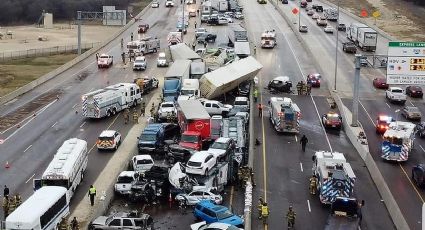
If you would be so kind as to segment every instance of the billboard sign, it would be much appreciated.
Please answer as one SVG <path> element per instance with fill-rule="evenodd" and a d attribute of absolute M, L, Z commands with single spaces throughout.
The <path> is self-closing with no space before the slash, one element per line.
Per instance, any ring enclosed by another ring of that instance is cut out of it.
<path fill-rule="evenodd" d="M 389 42 L 388 52 L 387 73 L 387 84 L 425 84 L 425 42 Z"/>

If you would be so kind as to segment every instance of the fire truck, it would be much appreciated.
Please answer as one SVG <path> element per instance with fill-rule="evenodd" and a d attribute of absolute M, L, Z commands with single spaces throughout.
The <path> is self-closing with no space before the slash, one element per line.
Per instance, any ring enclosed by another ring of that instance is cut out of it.
<path fill-rule="evenodd" d="M 385 132 L 383 136 L 383 140 L 381 146 L 382 153 L 381 157 L 386 160 L 392 161 L 396 161 L 400 162 L 403 161 L 407 161 L 410 152 L 413 148 L 415 136 L 415 124 L 409 122 L 405 122 L 398 121 L 390 123 L 388 128 Z"/>
<path fill-rule="evenodd" d="M 350 165 L 346 160 L 343 153 L 335 152 L 319 151 L 314 154 L 313 159 L 313 175 L 316 175 L 318 182 L 317 188 L 319 193 L 320 202 L 324 204 L 330 204 L 334 202 L 337 197 L 351 197 L 353 192 L 356 177 Z"/>

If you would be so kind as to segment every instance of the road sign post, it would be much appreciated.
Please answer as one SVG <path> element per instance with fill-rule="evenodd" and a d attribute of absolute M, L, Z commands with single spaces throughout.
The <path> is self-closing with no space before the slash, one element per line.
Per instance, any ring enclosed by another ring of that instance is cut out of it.
<path fill-rule="evenodd" d="M 394 42 L 390 41 L 388 47 L 387 75 L 387 84 L 425 84 L 425 42 Z"/>
<path fill-rule="evenodd" d="M 360 84 L 359 83 L 360 75 L 360 71 L 361 65 L 360 61 L 362 57 L 362 55 L 360 54 L 356 54 L 355 57 L 355 71 L 353 89 L 353 98 L 352 119 L 351 126 L 353 127 L 357 127 L 358 125 L 358 114 L 359 96 L 359 88 Z"/>

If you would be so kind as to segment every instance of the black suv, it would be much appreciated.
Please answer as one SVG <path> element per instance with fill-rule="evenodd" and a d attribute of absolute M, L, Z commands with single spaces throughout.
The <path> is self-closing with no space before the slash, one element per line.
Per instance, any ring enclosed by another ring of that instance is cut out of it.
<path fill-rule="evenodd" d="M 419 187 L 423 187 L 425 184 L 425 164 L 417 164 L 419 165 L 415 165 L 412 169 L 412 179 L 417 186 Z"/>

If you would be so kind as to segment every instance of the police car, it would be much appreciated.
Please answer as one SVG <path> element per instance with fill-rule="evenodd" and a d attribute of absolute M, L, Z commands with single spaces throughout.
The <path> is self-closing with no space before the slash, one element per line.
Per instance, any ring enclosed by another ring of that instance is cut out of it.
<path fill-rule="evenodd" d="M 96 145 L 99 151 L 100 150 L 117 150 L 119 146 L 121 143 L 121 134 L 118 132 L 114 130 L 105 130 L 99 135 Z"/>
<path fill-rule="evenodd" d="M 341 129 L 342 125 L 342 118 L 338 113 L 332 112 L 328 112 L 328 113 L 323 115 L 322 118 L 322 122 L 324 127 L 327 128 Z"/>
<path fill-rule="evenodd" d="M 376 132 L 377 134 L 381 134 L 385 133 L 385 131 L 389 128 L 389 124 L 394 120 L 393 118 L 385 115 L 381 115 L 379 116 L 378 116 L 376 124 Z"/>

